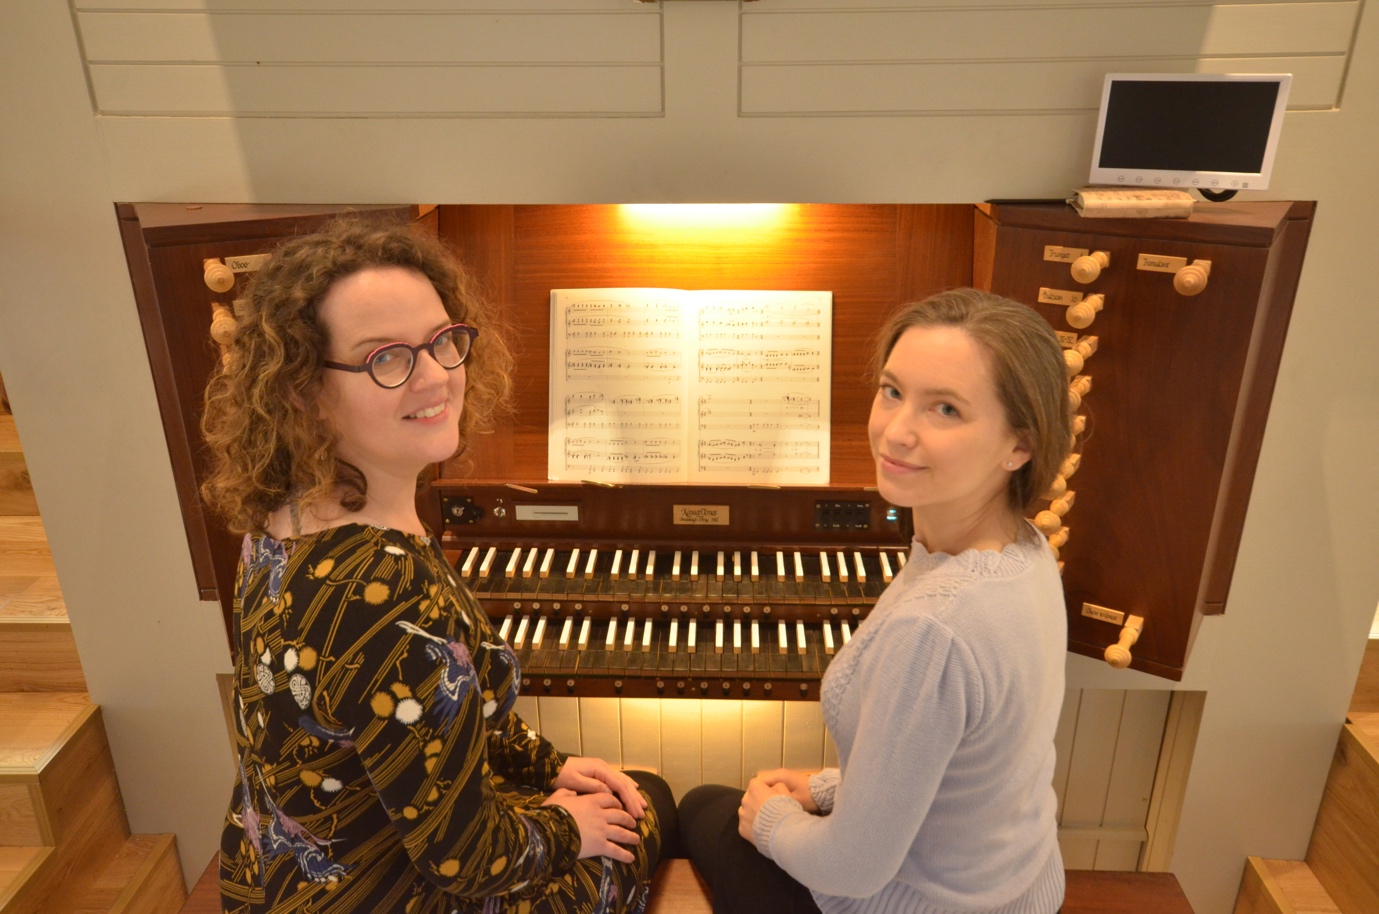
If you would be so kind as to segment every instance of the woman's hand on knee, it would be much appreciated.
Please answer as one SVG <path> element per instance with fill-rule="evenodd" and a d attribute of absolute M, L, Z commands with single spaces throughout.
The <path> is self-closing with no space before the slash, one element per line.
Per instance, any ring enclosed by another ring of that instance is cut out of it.
<path fill-rule="evenodd" d="M 638 791 L 636 782 L 629 776 L 601 759 L 592 757 L 569 757 L 552 783 L 554 787 L 567 789 L 579 794 L 596 793 L 612 793 L 620 800 L 624 809 L 634 817 L 640 819 L 645 815 L 646 801 Z"/>
<path fill-rule="evenodd" d="M 739 808 L 739 834 L 747 841 L 755 843 L 754 832 L 754 825 L 761 806 L 772 797 L 778 795 L 790 795 L 789 791 L 782 783 L 768 784 L 759 775 L 750 781 Z"/>
<path fill-rule="evenodd" d="M 812 795 L 810 788 L 811 773 L 802 771 L 781 768 L 772 770 L 759 772 L 755 779 L 761 781 L 767 786 L 783 785 L 791 797 L 801 804 L 805 811 L 812 813 L 819 813 L 819 808 Z"/>
<path fill-rule="evenodd" d="M 642 840 L 636 831 L 636 821 L 622 806 L 612 792 L 578 794 L 567 788 L 560 788 L 550 795 L 542 805 L 555 805 L 566 809 L 575 818 L 580 834 L 581 843 L 579 859 L 605 855 L 623 863 L 633 863 L 634 854 L 620 845 L 636 845 Z"/>

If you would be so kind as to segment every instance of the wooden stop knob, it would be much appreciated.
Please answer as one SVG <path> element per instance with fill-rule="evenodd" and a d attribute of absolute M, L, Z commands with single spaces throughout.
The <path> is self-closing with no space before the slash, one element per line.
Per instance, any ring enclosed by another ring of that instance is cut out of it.
<path fill-rule="evenodd" d="M 1071 275 L 1074 280 L 1082 284 L 1087 284 L 1096 280 L 1104 269 L 1109 266 L 1110 258 L 1109 251 L 1095 251 L 1089 254 L 1078 257 L 1071 263 Z"/>
<path fill-rule="evenodd" d="M 1206 288 L 1210 272 L 1211 262 L 1203 260 L 1197 260 L 1177 270 L 1174 276 L 1173 284 L 1176 291 L 1183 296 L 1194 296 L 1200 293 Z"/>
<path fill-rule="evenodd" d="M 1067 492 L 1067 480 L 1063 475 L 1057 475 L 1044 496 L 1052 500 L 1060 497 Z"/>
<path fill-rule="evenodd" d="M 208 259 L 203 262 L 204 271 L 202 276 L 208 288 L 217 293 L 224 293 L 233 288 L 235 281 L 235 273 L 221 261 L 216 259 Z"/>
<path fill-rule="evenodd" d="M 1033 520 L 1034 526 L 1047 536 L 1049 536 L 1058 530 L 1062 525 L 1062 518 L 1057 514 L 1050 510 L 1044 510 L 1037 513 Z"/>
<path fill-rule="evenodd" d="M 1107 647 L 1104 653 L 1105 661 L 1114 668 L 1121 669 L 1128 667 L 1132 658 L 1130 649 L 1137 641 L 1142 629 L 1144 621 L 1142 617 L 1132 615 L 1128 617 L 1116 643 Z"/>
<path fill-rule="evenodd" d="M 234 341 L 237 331 L 237 322 L 231 310 L 223 305 L 216 305 L 213 310 L 210 333 L 213 340 L 223 349 L 229 347 Z"/>
<path fill-rule="evenodd" d="M 1104 295 L 1097 293 L 1086 297 L 1080 302 L 1067 308 L 1066 315 L 1067 324 L 1078 329 L 1084 329 L 1093 323 L 1097 313 L 1104 307 Z"/>

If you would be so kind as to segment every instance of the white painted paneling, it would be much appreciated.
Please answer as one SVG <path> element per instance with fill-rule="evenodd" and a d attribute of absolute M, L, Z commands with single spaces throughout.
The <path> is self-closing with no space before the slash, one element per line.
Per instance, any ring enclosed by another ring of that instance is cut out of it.
<path fill-rule="evenodd" d="M 1170 695 L 1168 691 L 1126 691 L 1101 821 L 1104 827 L 1120 828 L 1143 827 L 1147 819 L 1159 752 L 1162 742 Z M 1133 870 L 1137 868 L 1143 842 L 1135 840 L 1103 840 L 1098 843 L 1094 868 L 1100 870 Z"/>
<path fill-rule="evenodd" d="M 562 697 L 551 696 L 537 698 L 541 722 L 541 734 L 559 750 L 569 755 L 582 755 L 581 725 L 579 711 L 579 699 L 571 697 Z"/>
<path fill-rule="evenodd" d="M 531 696 L 520 696 L 515 700 L 514 710 L 522 720 L 539 733 L 542 733 L 538 700 Z"/>
<path fill-rule="evenodd" d="M 786 701 L 745 701 L 742 705 L 742 732 L 743 733 L 741 787 L 758 772 L 783 767 L 784 723 Z"/>
<path fill-rule="evenodd" d="M 387 13 L 451 11 L 456 12 L 487 12 L 495 14 L 518 12 L 594 11 L 639 12 L 660 15 L 655 5 L 630 4 L 625 0 L 214 0 L 216 11 L 267 11 L 335 13 L 340 12 L 364 12 Z M 94 10 L 143 12 L 152 11 L 174 11 L 205 12 L 209 0 L 78 0 L 71 5 L 78 12 Z"/>
<path fill-rule="evenodd" d="M 88 63 L 340 63 L 344 64 L 597 63 L 659 63 L 661 58 L 659 16 L 640 14 L 550 13 L 541 15 L 492 13 L 331 15 L 226 12 L 192 13 L 84 12 L 77 15 Z"/>
<path fill-rule="evenodd" d="M 759 703 L 733 700 L 702 701 L 702 782 L 744 787 L 742 778 L 744 749 L 746 738 L 743 727 L 744 717 L 744 706 Z"/>
<path fill-rule="evenodd" d="M 102 115 L 185 116 L 403 117 L 544 115 L 585 116 L 659 115 L 662 107 L 659 67 L 552 66 L 382 67 L 334 66 L 177 66 L 95 65 L 89 68 L 97 105 Z"/>
<path fill-rule="evenodd" d="M 1360 10 L 1359 0 L 1344 2 L 1283 3 L 1248 5 L 1113 6 L 1072 8 L 1062 5 L 1031 9 L 845 10 L 822 12 L 775 12 L 745 8 L 741 17 L 743 62 L 978 60 L 1144 57 L 1275 56 L 1348 52 Z"/>
<path fill-rule="evenodd" d="M 1060 827 L 1078 828 L 1099 826 L 1103 815 L 1125 693 L 1111 690 L 1084 690 L 1080 701 L 1076 728 L 1071 749 L 1067 782 L 1059 821 Z M 1098 841 L 1093 838 L 1065 838 L 1059 840 L 1065 867 L 1071 869 L 1093 869 Z"/>
<path fill-rule="evenodd" d="M 661 773 L 661 744 L 662 740 L 660 714 L 662 699 L 648 698 L 621 698 L 622 763 L 624 768 L 646 770 L 656 773 Z"/>
<path fill-rule="evenodd" d="M 1311 57 L 1263 58 L 1223 58 L 1121 61 L 1103 59 L 1074 60 L 832 64 L 779 64 L 742 67 L 741 111 L 742 115 L 916 115 L 984 113 L 1038 113 L 1056 110 L 1094 112 L 1098 109 L 1105 73 L 1123 70 L 1158 73 L 1292 73 L 1294 77 L 1289 96 L 1289 110 L 1330 109 L 1338 103 L 1347 61 L 1342 54 Z"/>
<path fill-rule="evenodd" d="M 661 699 L 661 717 L 662 737 L 660 774 L 670 786 L 677 800 L 691 788 L 704 782 L 702 762 L 703 754 L 703 724 L 701 708 L 710 703 L 683 699 Z"/>
<path fill-rule="evenodd" d="M 601 758 L 616 767 L 622 766 L 620 698 L 579 698 L 582 731 L 581 740 L 584 754 L 591 757 Z"/>
<path fill-rule="evenodd" d="M 823 730 L 822 706 L 819 702 L 783 701 L 784 709 L 782 760 L 783 767 L 802 770 L 817 770 L 822 767 L 823 749 Z"/>

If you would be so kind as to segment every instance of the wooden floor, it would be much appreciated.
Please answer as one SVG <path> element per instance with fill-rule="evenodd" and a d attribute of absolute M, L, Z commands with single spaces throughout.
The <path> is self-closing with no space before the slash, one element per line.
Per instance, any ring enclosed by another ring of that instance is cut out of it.
<path fill-rule="evenodd" d="M 1166 873 L 1136 873 L 1069 871 L 1067 875 L 1067 893 L 1061 914 L 1194 914 L 1175 877 Z M 712 914 L 708 888 L 687 859 L 675 859 L 663 863 L 655 877 L 647 914 Z M 220 914 L 217 859 L 213 858 L 182 909 L 181 914 Z"/>

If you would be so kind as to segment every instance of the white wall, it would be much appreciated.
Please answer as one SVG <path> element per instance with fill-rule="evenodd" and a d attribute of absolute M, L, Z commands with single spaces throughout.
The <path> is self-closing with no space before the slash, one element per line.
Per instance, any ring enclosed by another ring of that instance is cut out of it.
<path fill-rule="evenodd" d="M 63 0 L 4 4 L 0 28 L 0 357 L 93 696 L 103 707 L 131 823 L 140 832 L 177 831 L 186 873 L 197 875 L 215 847 L 232 775 L 212 674 L 229 666 L 216 605 L 197 602 L 144 348 L 116 229 L 112 201 L 397 202 L 811 201 L 940 202 L 1063 195 L 1086 175 L 1093 118 L 1083 109 L 1039 114 L 739 117 L 738 4 L 662 2 L 662 116 L 623 117 L 232 118 L 95 116 L 71 13 Z M 1379 315 L 1372 228 L 1379 197 L 1370 151 L 1379 145 L 1379 22 L 1361 20 L 1338 109 L 1289 114 L 1269 199 L 1318 199 L 1319 214 L 1287 344 L 1227 615 L 1206 620 L 1183 686 L 1209 691 L 1174 867 L 1199 914 L 1230 911 L 1246 853 L 1301 858 L 1379 593 L 1378 491 L 1369 455 L 1379 452 Z M 1162 689 L 1164 682 L 1069 657 L 1070 686 Z"/>

